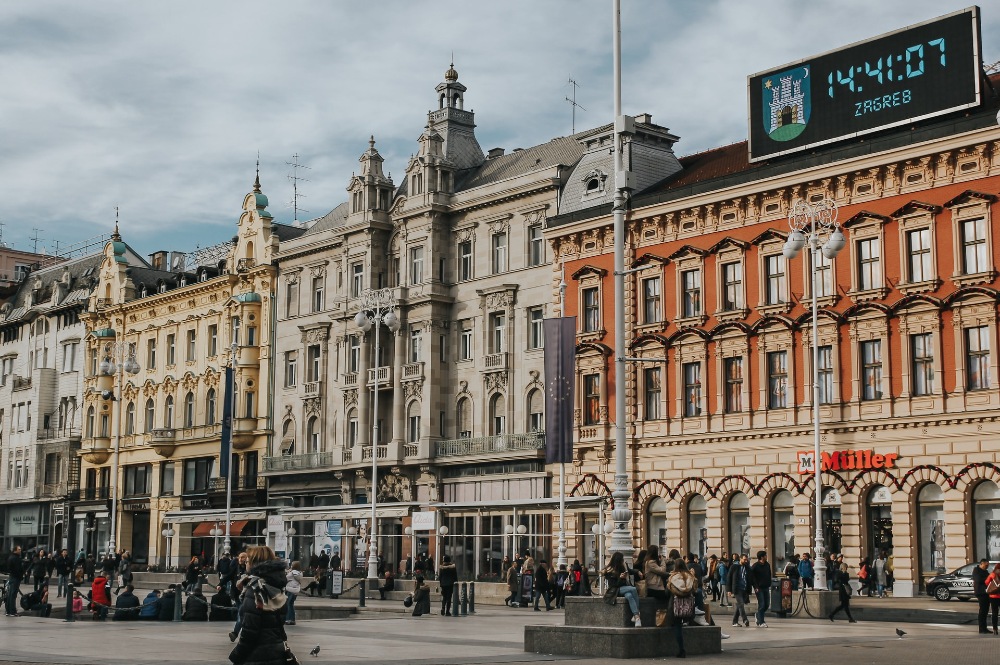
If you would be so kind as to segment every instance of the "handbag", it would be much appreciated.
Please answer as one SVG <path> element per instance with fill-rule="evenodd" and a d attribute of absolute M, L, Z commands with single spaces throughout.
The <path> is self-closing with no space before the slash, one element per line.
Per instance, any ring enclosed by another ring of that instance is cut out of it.
<path fill-rule="evenodd" d="M 667 626 L 668 622 L 668 613 L 666 609 L 657 609 L 655 616 L 655 626 L 660 627 Z"/>
<path fill-rule="evenodd" d="M 647 597 L 647 584 L 646 580 L 640 580 L 636 582 L 637 593 L 639 597 Z"/>
<path fill-rule="evenodd" d="M 413 604 L 413 598 L 412 594 L 409 594 L 404 598 L 403 603 L 404 607 L 408 608 L 412 606 Z"/>
<path fill-rule="evenodd" d="M 289 647 L 287 641 L 284 644 L 284 661 L 285 665 L 300 665 L 296 657 Z"/>
<path fill-rule="evenodd" d="M 672 601 L 673 612 L 675 617 L 682 620 L 689 620 L 694 617 L 695 601 L 693 595 L 688 596 L 673 596 Z"/>
<path fill-rule="evenodd" d="M 990 580 L 986 586 L 986 594 L 992 594 L 997 593 L 1000 589 L 1000 581 L 995 575 L 990 575 Z"/>
<path fill-rule="evenodd" d="M 609 586 L 607 590 L 603 593 L 603 600 L 606 604 L 611 605 L 615 605 L 618 595 L 618 586 Z"/>

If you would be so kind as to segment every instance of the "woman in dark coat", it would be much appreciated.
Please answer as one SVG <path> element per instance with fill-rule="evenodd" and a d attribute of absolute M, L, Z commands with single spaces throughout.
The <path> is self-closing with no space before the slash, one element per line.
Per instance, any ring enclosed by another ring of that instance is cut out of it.
<path fill-rule="evenodd" d="M 431 613 L 430 596 L 430 588 L 425 584 L 423 576 L 417 575 L 415 579 L 415 587 L 412 595 L 413 605 L 412 616 L 419 616 Z"/>
<path fill-rule="evenodd" d="M 850 602 L 852 594 L 852 588 L 850 585 L 850 576 L 845 567 L 841 568 L 835 568 L 833 573 L 835 582 L 839 596 L 840 604 L 828 617 L 832 623 L 835 621 L 835 617 L 841 610 L 845 611 L 850 623 L 857 623 L 850 612 Z"/>
<path fill-rule="evenodd" d="M 194 588 L 198 585 L 202 570 L 201 564 L 197 556 L 193 556 L 186 569 L 185 578 L 185 586 L 188 593 L 193 592 Z"/>
<path fill-rule="evenodd" d="M 229 656 L 230 661 L 236 665 L 283 665 L 287 662 L 286 653 L 286 633 L 284 627 L 287 600 L 284 591 L 287 579 L 285 563 L 277 558 L 270 547 L 251 547 L 247 553 L 248 578 L 243 585 L 244 593 L 241 609 L 242 615 L 242 628 L 239 635 L 239 640 Z"/>

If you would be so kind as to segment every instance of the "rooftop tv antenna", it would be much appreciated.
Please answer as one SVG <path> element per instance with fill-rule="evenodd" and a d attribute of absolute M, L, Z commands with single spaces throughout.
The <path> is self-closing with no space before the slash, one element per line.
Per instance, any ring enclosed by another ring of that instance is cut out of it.
<path fill-rule="evenodd" d="M 37 253 L 37 249 L 39 240 L 41 239 L 39 235 L 40 229 L 32 228 L 34 233 L 29 239 L 33 241 L 33 253 Z"/>
<path fill-rule="evenodd" d="M 287 176 L 289 180 L 293 183 L 293 198 L 292 202 L 294 223 L 298 226 L 298 212 L 310 212 L 299 207 L 299 198 L 305 198 L 305 195 L 298 192 L 298 181 L 308 182 L 308 179 L 298 176 L 298 169 L 308 169 L 312 168 L 298 162 L 300 156 L 296 153 L 292 155 L 292 162 L 285 163 L 293 168 L 293 173 Z"/>
<path fill-rule="evenodd" d="M 572 134 L 575 134 L 575 114 L 578 107 L 585 112 L 587 110 L 576 102 L 576 91 L 579 86 L 577 82 L 570 76 L 568 80 L 568 84 L 573 86 L 572 98 L 566 96 L 565 100 L 571 104 L 572 108 Z"/>
<path fill-rule="evenodd" d="M 985 74 L 990 75 L 994 73 L 1000 72 L 1000 60 L 997 61 L 992 63 L 993 64 L 984 65 L 983 69 Z"/>
<path fill-rule="evenodd" d="M 6 247 L 5 243 L 3 241 L 3 229 L 6 225 L 6 223 L 2 221 L 0 221 L 0 247 Z"/>

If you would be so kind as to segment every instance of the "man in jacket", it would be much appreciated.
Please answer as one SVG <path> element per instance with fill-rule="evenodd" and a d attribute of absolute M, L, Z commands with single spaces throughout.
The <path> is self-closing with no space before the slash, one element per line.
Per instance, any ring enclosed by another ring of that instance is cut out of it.
<path fill-rule="evenodd" d="M 534 602 L 534 611 L 541 611 L 539 607 L 539 601 L 544 597 L 547 612 L 553 609 L 551 603 L 551 585 L 549 579 L 549 570 L 547 561 L 542 560 L 539 564 L 535 571 L 534 578 L 534 589 L 535 593 Z"/>
<path fill-rule="evenodd" d="M 757 552 L 757 560 L 750 569 L 750 580 L 756 596 L 757 603 L 756 624 L 757 628 L 767 628 L 765 617 L 770 605 L 770 588 L 773 575 L 773 570 L 767 559 L 767 552 L 762 550 Z"/>
<path fill-rule="evenodd" d="M 158 614 L 158 604 L 160 597 L 160 591 L 154 589 L 143 599 L 141 608 L 138 614 L 140 620 L 149 620 L 156 621 Z"/>
<path fill-rule="evenodd" d="M 979 603 L 978 621 L 979 627 L 979 634 L 988 634 L 991 632 L 987 628 L 987 616 L 990 609 L 990 599 L 986 589 L 986 580 L 989 574 L 988 559 L 983 558 L 973 570 L 972 574 L 973 588 L 973 592 Z"/>
<path fill-rule="evenodd" d="M 7 596 L 5 600 L 6 616 L 10 617 L 14 617 L 18 616 L 16 603 L 20 585 L 24 573 L 21 555 L 21 545 L 15 545 L 6 562 L 9 577 L 7 587 Z"/>
<path fill-rule="evenodd" d="M 140 601 L 134 594 L 134 587 L 130 584 L 124 587 L 124 591 L 117 597 L 115 605 L 116 610 L 113 616 L 113 621 L 130 621 L 137 620 L 139 616 Z"/>
<path fill-rule="evenodd" d="M 441 615 L 451 616 L 452 602 L 454 587 L 457 581 L 457 567 L 452 561 L 450 556 L 444 555 L 442 564 L 439 566 L 438 579 L 442 595 Z"/>
<path fill-rule="evenodd" d="M 814 570 L 813 563 L 810 557 L 809 553 L 803 553 L 798 565 L 798 571 L 804 588 L 812 589 L 814 585 Z"/>
<path fill-rule="evenodd" d="M 235 578 L 237 570 L 237 565 L 230 552 L 225 552 L 218 562 L 217 569 L 219 577 L 219 584 L 226 592 L 231 594 L 231 590 L 232 586 L 235 582 Z"/>
<path fill-rule="evenodd" d="M 745 608 L 749 598 L 750 586 L 750 570 L 749 561 L 747 555 L 742 555 L 738 562 L 734 562 L 729 569 L 727 583 L 729 596 L 734 600 L 733 626 L 738 626 L 742 623 L 745 627 L 749 625 L 748 619 Z"/>
<path fill-rule="evenodd" d="M 58 584 L 57 589 L 57 597 L 62 597 L 67 590 L 68 580 L 69 576 L 72 572 L 73 564 L 66 549 L 63 549 L 55 559 L 55 571 L 57 575 Z"/>

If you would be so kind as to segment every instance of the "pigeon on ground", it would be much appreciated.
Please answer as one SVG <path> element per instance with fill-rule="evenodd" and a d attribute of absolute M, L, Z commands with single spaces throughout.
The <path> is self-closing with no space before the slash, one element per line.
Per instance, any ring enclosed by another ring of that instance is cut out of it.
<path fill-rule="evenodd" d="M 895 631 L 899 638 L 900 639 L 904 638 L 902 637 L 907 634 L 906 632 L 898 628 Z"/>
<path fill-rule="evenodd" d="M 308 653 L 313 657 L 317 657 L 320 651 L 320 647 L 321 646 L 317 645 Z"/>

